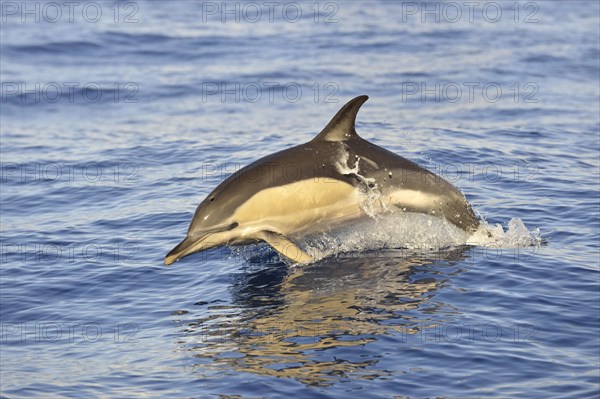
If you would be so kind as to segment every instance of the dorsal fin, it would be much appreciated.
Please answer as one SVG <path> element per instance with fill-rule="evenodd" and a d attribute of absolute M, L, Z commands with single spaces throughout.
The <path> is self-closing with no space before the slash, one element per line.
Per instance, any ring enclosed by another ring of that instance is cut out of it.
<path fill-rule="evenodd" d="M 358 136 L 355 130 L 355 124 L 356 116 L 360 108 L 369 97 L 366 95 L 362 95 L 351 100 L 340 109 L 327 125 L 313 140 L 314 141 L 324 140 L 325 141 L 344 141 Z"/>

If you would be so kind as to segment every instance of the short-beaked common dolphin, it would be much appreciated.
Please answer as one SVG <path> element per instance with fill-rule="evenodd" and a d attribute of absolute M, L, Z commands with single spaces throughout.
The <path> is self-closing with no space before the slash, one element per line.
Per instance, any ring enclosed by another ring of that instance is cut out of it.
<path fill-rule="evenodd" d="M 202 201 L 196 210 L 185 239 L 166 255 L 164 262 L 169 265 L 188 255 L 222 245 L 239 245 L 265 241 L 281 254 L 295 262 L 308 263 L 313 258 L 295 244 L 294 239 L 310 234 L 333 229 L 366 217 L 377 217 L 393 212 L 416 212 L 442 218 L 470 234 L 478 229 L 479 222 L 464 195 L 450 183 L 419 165 L 361 138 L 355 131 L 356 114 L 368 97 L 364 95 L 353 99 L 343 106 L 322 131 L 311 141 L 264 157 L 239 170 L 227 178 Z"/>

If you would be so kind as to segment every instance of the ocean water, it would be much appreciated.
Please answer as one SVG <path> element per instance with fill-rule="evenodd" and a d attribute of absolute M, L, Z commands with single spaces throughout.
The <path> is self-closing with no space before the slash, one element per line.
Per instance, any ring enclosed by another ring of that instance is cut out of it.
<path fill-rule="evenodd" d="M 4 398 L 154 398 L 349 398 L 598 398 L 600 386 L 599 112 L 600 7 L 597 1 L 395 2 L 187 2 L 1 2 L 0 49 L 1 84 L 0 127 L 1 151 L 0 396 Z M 330 255 L 307 267 L 291 267 L 266 245 L 209 250 L 164 267 L 163 256 L 183 238 L 196 205 L 231 172 L 265 155 L 312 139 L 346 101 L 362 93 L 371 96 L 357 118 L 358 134 L 434 171 L 460 188 L 502 243 L 498 246 L 479 241 L 433 250 L 397 245 L 417 230 L 423 242 L 446 233 L 417 219 L 357 228 L 318 245 Z"/>

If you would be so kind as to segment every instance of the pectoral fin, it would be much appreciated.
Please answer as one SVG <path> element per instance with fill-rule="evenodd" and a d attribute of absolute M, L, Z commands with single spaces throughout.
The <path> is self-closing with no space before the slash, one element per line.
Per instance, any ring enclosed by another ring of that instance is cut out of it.
<path fill-rule="evenodd" d="M 313 261 L 313 258 L 305 252 L 285 236 L 269 231 L 262 231 L 258 236 L 258 238 L 266 242 L 271 246 L 279 253 L 297 263 L 309 263 Z"/>

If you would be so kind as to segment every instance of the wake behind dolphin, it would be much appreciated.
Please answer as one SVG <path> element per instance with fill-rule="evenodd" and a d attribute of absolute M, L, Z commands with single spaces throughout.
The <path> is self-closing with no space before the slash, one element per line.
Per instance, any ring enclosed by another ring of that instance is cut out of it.
<path fill-rule="evenodd" d="M 363 139 L 355 131 L 356 115 L 368 97 L 364 95 L 355 98 L 343 106 L 323 130 L 312 141 L 264 157 L 241 169 L 226 179 L 202 201 L 196 210 L 185 239 L 166 255 L 164 263 L 168 265 L 188 255 L 222 245 L 243 245 L 262 241 L 267 243 L 282 255 L 297 263 L 310 263 L 314 259 L 297 244 L 300 238 L 321 232 L 327 232 L 371 218 L 376 219 L 400 212 L 426 214 L 451 224 L 470 234 L 477 230 L 479 222 L 466 198 L 458 189 L 444 179 L 408 160 Z"/>

